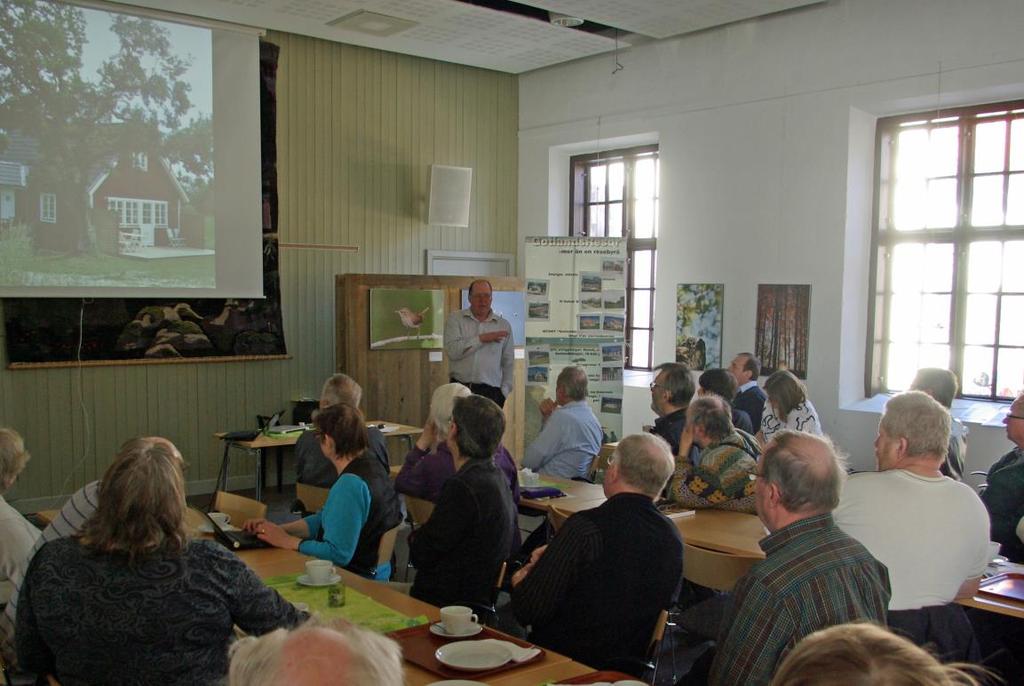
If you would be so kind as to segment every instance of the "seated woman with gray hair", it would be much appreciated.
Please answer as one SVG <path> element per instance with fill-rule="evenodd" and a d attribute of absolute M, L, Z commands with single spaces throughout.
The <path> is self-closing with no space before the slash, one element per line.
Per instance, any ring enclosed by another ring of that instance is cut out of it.
<path fill-rule="evenodd" d="M 15 587 L 20 585 L 29 561 L 29 556 L 40 531 L 29 522 L 14 508 L 6 502 L 4 495 L 14 484 L 30 457 L 29 452 L 25 449 L 22 437 L 14 430 L 7 428 L 0 428 L 0 606 L 7 603 Z M 0 623 L 0 640 L 6 641 L 6 635 L 9 631 L 6 623 Z M 12 656 L 5 655 L 8 660 Z"/>
<path fill-rule="evenodd" d="M 306 616 L 268 587 L 241 560 L 214 541 L 189 539 L 185 521 L 186 507 L 182 457 L 166 438 L 134 438 L 123 445 L 101 480 L 99 506 L 77 537 L 52 540 L 41 547 L 28 567 L 18 606 L 15 639 L 21 668 L 32 672 L 54 674 L 63 684 L 218 684 L 228 671 L 228 646 L 235 636 L 235 625 L 251 635 L 298 624 Z"/>
<path fill-rule="evenodd" d="M 404 464 L 395 481 L 395 488 L 400 493 L 436 502 L 445 481 L 455 473 L 453 457 L 447 445 L 446 440 L 451 424 L 453 406 L 456 399 L 471 395 L 471 391 L 461 383 L 449 383 L 438 387 L 433 394 L 429 410 L 429 417 L 415 445 L 406 456 Z M 494 455 L 494 462 L 508 478 L 514 501 L 518 504 L 520 496 L 516 465 L 512 457 L 504 446 L 500 444 Z"/>

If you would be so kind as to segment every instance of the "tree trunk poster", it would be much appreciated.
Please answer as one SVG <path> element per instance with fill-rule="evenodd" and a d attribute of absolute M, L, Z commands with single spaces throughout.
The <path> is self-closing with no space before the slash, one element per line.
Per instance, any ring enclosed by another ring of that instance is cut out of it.
<path fill-rule="evenodd" d="M 566 366 L 580 366 L 587 372 L 589 402 L 603 429 L 607 441 L 617 441 L 622 435 L 622 382 L 625 318 L 625 282 L 626 242 L 619 238 L 555 237 L 526 238 L 525 251 L 526 279 L 526 332 L 527 354 L 526 443 L 531 442 L 540 429 L 539 403 L 545 397 L 554 398 L 557 376 Z"/>
<path fill-rule="evenodd" d="M 806 379 L 807 373 L 809 325 L 810 285 L 770 285 L 760 284 L 758 288 L 757 322 L 755 337 L 755 354 L 761 361 L 763 374 L 770 374 L 779 369 L 787 369 L 800 378 Z"/>

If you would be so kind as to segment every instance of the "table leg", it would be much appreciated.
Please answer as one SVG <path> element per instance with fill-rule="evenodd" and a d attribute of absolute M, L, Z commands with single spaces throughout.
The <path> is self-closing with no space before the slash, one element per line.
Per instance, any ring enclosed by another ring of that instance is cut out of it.
<path fill-rule="evenodd" d="M 280 493 L 283 491 L 283 447 L 276 447 L 277 475 L 277 492 Z"/>
<path fill-rule="evenodd" d="M 265 473 L 264 450 L 261 448 L 256 448 L 256 477 L 255 496 L 257 501 L 262 501 L 262 494 L 263 484 L 265 477 Z"/>
<path fill-rule="evenodd" d="M 219 490 L 226 490 L 226 483 L 228 474 L 229 456 L 229 452 L 232 445 L 231 441 L 224 441 L 224 451 L 222 459 L 222 463 L 219 471 L 217 481 L 215 485 L 215 492 Z"/>

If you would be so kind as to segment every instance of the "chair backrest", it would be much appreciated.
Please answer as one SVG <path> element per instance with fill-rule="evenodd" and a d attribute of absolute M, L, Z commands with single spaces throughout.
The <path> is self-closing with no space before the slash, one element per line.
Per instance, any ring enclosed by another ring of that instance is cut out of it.
<path fill-rule="evenodd" d="M 648 647 L 647 658 L 649 659 L 657 654 L 658 647 L 664 636 L 666 626 L 669 615 L 668 610 L 662 610 L 659 615 L 653 630 L 652 635 Z"/>
<path fill-rule="evenodd" d="M 737 581 L 746 574 L 749 570 L 761 558 L 742 556 L 715 551 L 684 543 L 683 564 L 683 577 L 693 583 L 716 590 L 725 591 L 731 590 Z"/>
<path fill-rule="evenodd" d="M 378 548 L 378 554 L 377 565 L 381 566 L 390 562 L 395 546 L 398 532 L 401 527 L 401 524 L 384 533 L 381 537 Z"/>
<path fill-rule="evenodd" d="M 404 496 L 407 510 L 413 521 L 413 525 L 421 526 L 428 521 L 435 507 L 435 503 L 427 500 L 407 495 Z"/>
<path fill-rule="evenodd" d="M 257 500 L 218 490 L 215 496 L 213 506 L 215 510 L 229 515 L 231 519 L 231 524 L 239 527 L 248 519 L 266 518 L 267 505 Z"/>
<path fill-rule="evenodd" d="M 296 498 L 302 502 L 307 512 L 316 512 L 321 510 L 326 501 L 329 489 L 296 482 Z"/>
<path fill-rule="evenodd" d="M 548 519 L 552 529 L 556 533 L 564 523 L 573 513 L 572 513 L 560 508 L 556 505 L 550 505 L 548 512 Z"/>
<path fill-rule="evenodd" d="M 603 483 L 603 475 L 607 470 L 609 461 L 614 453 L 614 449 L 608 449 L 608 446 L 602 446 L 601 451 L 592 459 L 588 472 L 589 479 L 595 483 Z"/>

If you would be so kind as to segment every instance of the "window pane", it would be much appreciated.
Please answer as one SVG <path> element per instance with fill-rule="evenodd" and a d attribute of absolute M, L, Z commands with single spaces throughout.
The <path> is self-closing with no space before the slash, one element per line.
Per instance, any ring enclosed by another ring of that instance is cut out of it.
<path fill-rule="evenodd" d="M 997 297 L 993 295 L 974 294 L 968 296 L 966 306 L 965 342 L 969 344 L 982 345 L 990 345 L 994 343 Z"/>
<path fill-rule="evenodd" d="M 1001 246 L 998 242 L 988 241 L 971 243 L 968 254 L 968 291 L 972 293 L 985 292 L 993 293 L 999 290 L 1000 282 Z"/>
<path fill-rule="evenodd" d="M 635 329 L 631 331 L 631 358 L 632 366 L 637 367 L 650 367 L 650 357 L 649 350 L 650 334 L 649 330 L 643 329 Z"/>
<path fill-rule="evenodd" d="M 949 324 L 951 295 L 924 295 L 921 300 L 922 312 L 920 332 L 920 341 L 931 343 L 948 343 L 950 339 L 950 329 Z"/>
<path fill-rule="evenodd" d="M 949 354 L 950 350 L 949 346 L 945 345 L 920 345 L 918 361 L 919 360 L 918 368 L 925 367 L 933 367 L 948 368 L 950 364 L 950 358 Z"/>
<path fill-rule="evenodd" d="M 920 244 L 902 244 L 894 247 L 893 252 L 892 277 L 892 290 L 897 293 L 918 293 L 922 290 L 923 272 L 926 270 L 920 269 L 924 259 L 924 246 Z"/>
<path fill-rule="evenodd" d="M 618 202 L 608 204 L 608 231 L 607 235 L 613 237 L 622 237 L 623 213 L 623 203 Z"/>
<path fill-rule="evenodd" d="M 943 228 L 955 226 L 957 219 L 957 186 L 956 179 L 937 179 L 928 182 L 927 191 L 927 228 Z"/>
<path fill-rule="evenodd" d="M 651 294 L 651 290 L 634 290 L 632 300 L 632 325 L 636 327 L 643 327 L 647 328 L 651 327 L 650 314 Z"/>
<path fill-rule="evenodd" d="M 975 226 L 995 226 L 1003 223 L 1003 176 L 998 176 L 974 177 L 972 209 L 971 214 L 971 223 Z"/>
<path fill-rule="evenodd" d="M 1004 345 L 1024 346 L 1024 296 L 1003 296 L 1000 311 L 1000 323 L 999 344 Z"/>
<path fill-rule="evenodd" d="M 654 268 L 652 251 L 648 250 L 638 250 L 633 253 L 633 287 L 638 288 L 649 288 L 653 286 L 654 274 Z"/>
<path fill-rule="evenodd" d="M 928 133 L 926 129 L 908 129 L 900 132 L 897 137 L 896 168 L 897 178 L 901 181 L 917 178 L 924 179 L 927 174 Z"/>
<path fill-rule="evenodd" d="M 602 165 L 589 167 L 589 201 L 594 202 L 601 202 L 605 200 L 606 170 L 606 166 Z"/>
<path fill-rule="evenodd" d="M 914 293 L 894 294 L 891 298 L 891 304 L 889 326 L 889 341 L 904 343 L 915 343 L 919 341 L 921 316 L 921 296 Z"/>
<path fill-rule="evenodd" d="M 945 127 L 933 129 L 930 134 L 930 144 L 928 166 L 929 173 L 932 177 L 943 176 L 953 176 L 957 173 L 959 131 L 956 126 Z"/>
<path fill-rule="evenodd" d="M 1024 119 L 1015 119 L 1011 125 L 1011 131 L 1010 170 L 1015 171 L 1024 170 Z"/>
<path fill-rule="evenodd" d="M 924 255 L 924 262 L 920 268 L 924 272 L 922 290 L 929 292 L 951 292 L 953 277 L 953 245 L 932 243 L 925 246 Z"/>
<path fill-rule="evenodd" d="M 974 168 L 975 173 L 1004 171 L 1006 121 L 996 121 L 977 125 L 975 129 L 975 145 Z"/>
<path fill-rule="evenodd" d="M 1024 256 L 1024 241 L 1009 241 L 1004 244 L 1003 253 L 1003 269 L 1002 290 L 1006 292 L 1024 292 Z"/>
<path fill-rule="evenodd" d="M 655 200 L 637 200 L 634 207 L 635 217 L 634 237 L 639 238 L 651 238 L 655 236 L 654 221 L 654 212 Z"/>
<path fill-rule="evenodd" d="M 1024 174 L 1012 174 L 1009 178 L 1006 223 L 1010 225 L 1020 225 L 1024 224 Z"/>
<path fill-rule="evenodd" d="M 997 395 L 1006 398 L 1015 398 L 1020 392 L 1024 391 L 1024 349 L 1007 349 L 1000 349 L 997 370 L 998 377 Z"/>
<path fill-rule="evenodd" d="M 608 165 L 608 200 L 621 200 L 623 195 L 624 179 L 624 163 L 618 162 Z"/>
<path fill-rule="evenodd" d="M 656 197 L 657 191 L 656 180 L 656 160 L 649 157 L 638 160 L 635 165 L 634 172 L 634 184 L 635 194 L 638 199 L 650 199 Z"/>
<path fill-rule="evenodd" d="M 895 186 L 893 214 L 893 228 L 898 231 L 910 231 L 922 229 L 925 221 L 927 206 L 927 181 L 921 177 L 908 180 L 900 179 Z"/>
<path fill-rule="evenodd" d="M 588 236 L 597 237 L 601 237 L 605 236 L 605 214 L 606 205 L 593 205 L 588 208 L 589 216 Z"/>
<path fill-rule="evenodd" d="M 918 346 L 914 344 L 891 344 L 888 350 L 888 356 L 885 373 L 885 385 L 890 390 L 903 390 L 908 389 L 918 368 Z"/>
<path fill-rule="evenodd" d="M 993 347 L 964 346 L 963 378 L 961 379 L 962 393 L 969 395 L 990 395 L 992 381 L 991 376 L 993 356 Z"/>

